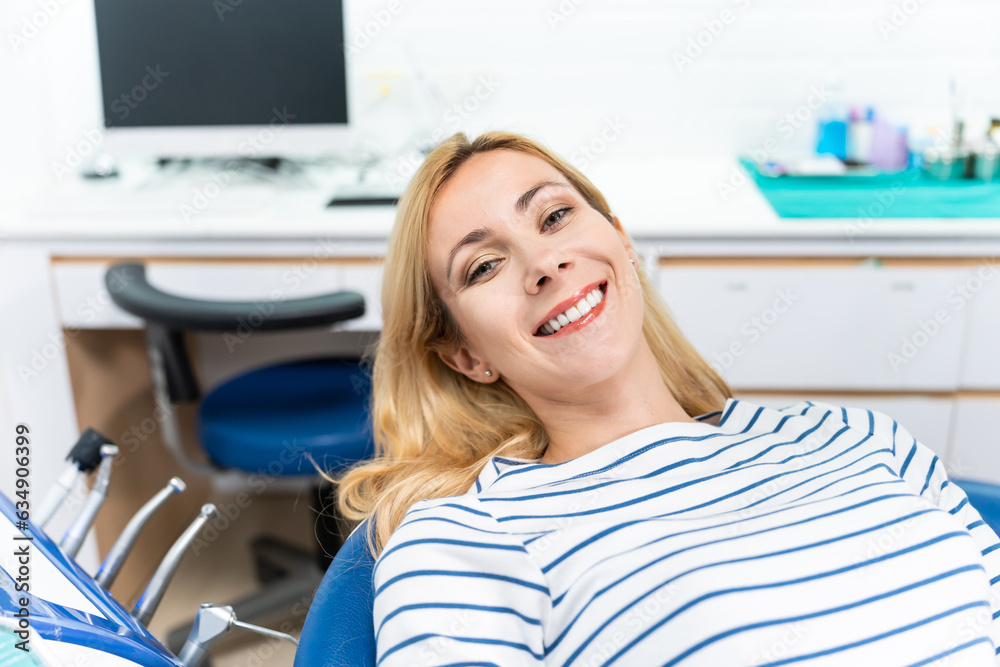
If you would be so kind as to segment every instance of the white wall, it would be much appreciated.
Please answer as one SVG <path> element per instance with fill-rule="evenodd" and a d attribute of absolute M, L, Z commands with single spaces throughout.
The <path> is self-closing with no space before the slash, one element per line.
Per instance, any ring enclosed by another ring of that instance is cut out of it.
<path fill-rule="evenodd" d="M 630 126 L 613 150 L 640 153 L 667 151 L 726 152 L 759 146 L 768 135 L 784 141 L 775 123 L 807 101 L 811 87 L 840 80 L 845 100 L 875 104 L 899 122 L 948 120 L 948 77 L 955 76 L 969 112 L 1000 111 L 1000 4 L 976 0 L 940 3 L 909 1 L 906 8 L 916 10 L 900 28 L 883 37 L 878 21 L 889 21 L 899 3 L 880 0 L 680 0 L 654 2 L 637 0 L 491 1 L 405 4 L 394 19 L 354 61 L 363 86 L 366 72 L 380 67 L 410 72 L 407 47 L 452 104 L 470 93 L 479 74 L 493 73 L 502 86 L 467 126 L 472 132 L 488 126 L 512 126 L 541 135 L 567 154 L 593 137 L 606 117 L 621 116 Z M 364 25 L 386 3 L 375 0 L 355 7 L 353 28 Z M 702 31 L 703 54 L 681 67 L 675 60 Z M 734 19 L 709 41 L 705 22 L 717 20 L 725 9 Z M 812 123 L 785 142 L 790 146 L 812 146 Z"/>
<path fill-rule="evenodd" d="M 874 104 L 896 122 L 946 126 L 949 116 L 948 79 L 956 78 L 964 112 L 970 116 L 1000 115 L 1000 4 L 986 0 L 615 0 L 422 0 L 348 0 L 348 43 L 357 46 L 351 58 L 352 110 L 366 147 L 409 149 L 439 128 L 441 133 L 505 127 L 542 137 L 557 150 L 571 156 L 600 134 L 610 118 L 627 125 L 606 154 L 643 154 L 664 152 L 730 152 L 758 147 L 771 136 L 784 148 L 809 148 L 814 140 L 814 119 L 790 135 L 776 124 L 808 100 L 811 87 L 840 83 L 843 101 Z M 3 140 L 0 201 L 58 180 L 52 168 L 101 118 L 92 8 L 89 0 L 4 0 L 0 8 L 0 124 Z M 681 68 L 675 60 L 700 33 L 703 53 Z M 500 83 L 494 91 L 475 97 L 481 76 Z M 462 119 L 452 106 L 464 102 L 477 109 Z M 418 82 L 418 68 L 436 92 L 431 96 Z M 356 37 L 367 25 L 373 34 L 366 45 Z M 717 20 L 715 37 L 705 25 Z M 885 34 L 894 19 L 900 28 Z"/>

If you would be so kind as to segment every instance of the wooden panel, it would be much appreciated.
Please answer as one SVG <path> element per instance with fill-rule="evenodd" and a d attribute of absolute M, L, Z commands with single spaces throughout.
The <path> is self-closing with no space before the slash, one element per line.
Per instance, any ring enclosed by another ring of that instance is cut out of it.
<path fill-rule="evenodd" d="M 219 489 L 210 478 L 184 470 L 163 445 L 161 412 L 154 405 L 144 338 L 139 331 L 80 331 L 67 340 L 67 353 L 80 428 L 90 425 L 113 440 L 120 447 L 106 499 L 94 525 L 101 558 L 108 551 L 132 515 L 175 474 L 186 481 L 188 490 L 169 500 L 148 522 L 110 592 L 128 609 L 132 608 L 171 544 L 191 522 L 204 502 L 214 502 L 222 513 L 202 531 L 200 540 L 185 556 L 149 628 L 161 640 L 179 624 L 191 621 L 201 602 L 229 603 L 259 588 L 249 546 L 253 538 L 266 534 L 311 550 L 316 548 L 316 518 L 306 491 L 290 492 L 280 487 L 280 481 L 262 475 L 241 494 Z M 178 408 L 188 450 L 198 457 L 194 405 Z M 282 630 L 293 631 L 302 621 L 303 613 L 295 613 L 290 620 L 282 620 Z"/>
<path fill-rule="evenodd" d="M 92 427 L 111 439 L 120 449 L 109 486 L 107 498 L 94 524 L 102 559 L 133 514 L 174 475 L 183 477 L 188 489 L 171 500 L 150 520 L 112 589 L 116 597 L 125 604 L 135 601 L 172 542 L 196 515 L 210 493 L 209 480 L 185 473 L 162 444 L 162 414 L 155 409 L 144 337 L 139 331 L 82 331 L 67 339 L 67 351 L 79 428 Z M 181 410 L 188 438 L 194 435 L 191 410 Z"/>

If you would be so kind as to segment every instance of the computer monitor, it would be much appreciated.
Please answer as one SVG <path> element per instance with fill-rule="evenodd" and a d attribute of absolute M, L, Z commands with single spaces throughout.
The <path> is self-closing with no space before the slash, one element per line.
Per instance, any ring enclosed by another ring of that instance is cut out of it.
<path fill-rule="evenodd" d="M 344 153 L 349 147 L 343 0 L 94 0 L 105 131 L 102 150 L 115 157 L 174 157 L 311 158 Z"/>

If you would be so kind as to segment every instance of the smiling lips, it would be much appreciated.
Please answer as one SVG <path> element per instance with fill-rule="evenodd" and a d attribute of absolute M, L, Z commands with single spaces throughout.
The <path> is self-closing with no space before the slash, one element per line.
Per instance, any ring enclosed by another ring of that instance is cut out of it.
<path fill-rule="evenodd" d="M 541 337 L 551 337 L 573 332 L 585 326 L 603 311 L 605 300 L 606 282 L 602 281 L 590 285 L 576 292 L 568 299 L 557 305 L 536 328 L 534 335 Z"/>

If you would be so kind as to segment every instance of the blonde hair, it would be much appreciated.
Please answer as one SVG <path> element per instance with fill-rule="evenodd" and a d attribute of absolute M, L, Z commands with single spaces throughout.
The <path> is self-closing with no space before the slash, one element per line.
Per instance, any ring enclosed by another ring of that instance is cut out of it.
<path fill-rule="evenodd" d="M 383 330 L 373 354 L 371 404 L 376 457 L 359 464 L 332 481 L 339 485 L 338 504 L 343 517 L 357 522 L 369 517 L 368 545 L 376 558 L 411 506 L 418 500 L 465 494 L 492 456 L 539 459 L 548 444 L 548 437 L 534 411 L 501 379 L 488 385 L 475 382 L 446 366 L 437 353 L 452 350 L 463 338 L 458 326 L 433 289 L 427 263 L 427 227 L 436 195 L 462 164 L 474 155 L 496 150 L 518 151 L 542 159 L 562 173 L 588 204 L 617 226 L 605 198 L 582 173 L 538 143 L 510 132 L 488 132 L 471 141 L 461 132 L 443 141 L 423 162 L 401 198 L 384 265 L 382 296 Z M 688 415 L 698 415 L 720 409 L 732 394 L 726 382 L 710 367 L 680 332 L 641 263 L 636 264 L 644 299 L 643 333 L 658 363 L 663 380 Z"/>

